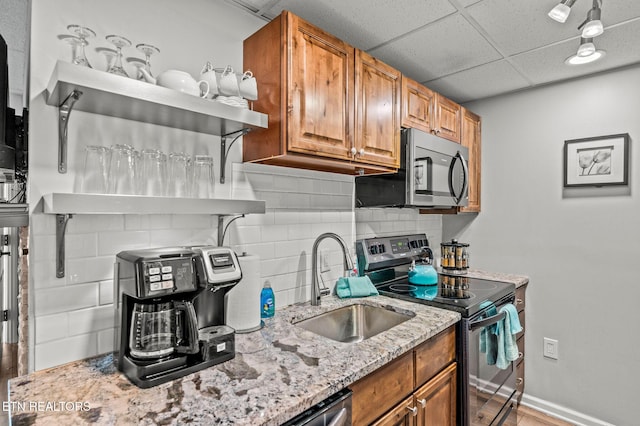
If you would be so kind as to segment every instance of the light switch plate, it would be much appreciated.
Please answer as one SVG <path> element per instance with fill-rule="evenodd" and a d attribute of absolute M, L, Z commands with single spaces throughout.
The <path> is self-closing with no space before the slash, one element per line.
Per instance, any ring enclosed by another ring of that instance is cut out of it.
<path fill-rule="evenodd" d="M 558 340 L 547 338 L 545 336 L 543 344 L 543 356 L 549 358 L 558 360 L 558 347 L 559 345 Z"/>

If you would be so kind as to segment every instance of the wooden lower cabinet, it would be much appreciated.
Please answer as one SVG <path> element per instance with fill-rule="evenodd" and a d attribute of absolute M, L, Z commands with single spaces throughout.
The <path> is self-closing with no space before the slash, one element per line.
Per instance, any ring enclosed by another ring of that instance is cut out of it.
<path fill-rule="evenodd" d="M 375 426 L 417 426 L 417 408 L 415 408 L 415 397 L 412 395 L 404 400 L 384 415 L 373 424 Z M 353 426 L 358 425 L 354 421 Z"/>
<path fill-rule="evenodd" d="M 456 425 L 456 372 L 455 347 L 455 327 L 452 326 L 377 370 L 349 386 L 353 393 L 352 400 L 352 422 L 353 426 L 375 425 L 379 426 L 398 425 L 426 425 L 441 426 Z"/>
<path fill-rule="evenodd" d="M 523 329 L 523 331 L 517 335 L 517 342 L 519 354 L 519 358 L 516 362 L 516 380 L 517 400 L 519 405 L 521 401 L 525 384 L 525 360 L 524 362 L 525 354 L 525 312 L 526 300 L 525 298 L 527 285 L 516 288 L 516 299 L 515 303 L 519 319 Z"/>
<path fill-rule="evenodd" d="M 457 368 L 456 363 L 453 363 L 417 391 L 415 392 L 414 396 L 416 404 L 415 406 L 418 410 L 417 415 L 419 426 L 455 426 L 457 417 L 456 408 L 456 394 L 457 390 L 456 386 Z"/>
<path fill-rule="evenodd" d="M 374 423 L 375 426 L 392 426 L 401 425 L 424 426 L 455 426 L 457 417 L 456 408 L 456 363 L 453 363 L 426 384 L 421 387 L 410 396 L 397 405 Z"/>

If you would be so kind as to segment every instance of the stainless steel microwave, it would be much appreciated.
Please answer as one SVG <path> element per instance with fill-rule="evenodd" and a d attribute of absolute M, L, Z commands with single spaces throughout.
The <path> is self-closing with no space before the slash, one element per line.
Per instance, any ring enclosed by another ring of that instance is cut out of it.
<path fill-rule="evenodd" d="M 355 199 L 356 207 L 407 207 L 430 208 L 445 208 L 468 205 L 469 174 L 467 165 L 468 149 L 460 144 L 436 136 L 416 129 L 403 129 L 401 140 L 401 163 L 397 173 L 391 174 L 355 177 Z"/>

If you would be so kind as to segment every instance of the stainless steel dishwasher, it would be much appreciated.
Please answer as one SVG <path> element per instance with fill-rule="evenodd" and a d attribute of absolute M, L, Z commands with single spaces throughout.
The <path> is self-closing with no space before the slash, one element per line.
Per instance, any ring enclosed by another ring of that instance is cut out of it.
<path fill-rule="evenodd" d="M 283 424 L 283 426 L 350 426 L 352 418 L 351 402 L 352 392 L 346 388 L 329 397 Z"/>

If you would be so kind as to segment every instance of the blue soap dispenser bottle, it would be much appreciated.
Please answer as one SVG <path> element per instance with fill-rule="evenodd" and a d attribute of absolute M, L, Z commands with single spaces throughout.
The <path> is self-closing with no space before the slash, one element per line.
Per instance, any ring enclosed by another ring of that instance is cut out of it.
<path fill-rule="evenodd" d="M 261 311 L 261 318 L 270 318 L 274 316 L 275 312 L 275 297 L 269 281 L 266 281 L 260 295 Z"/>

